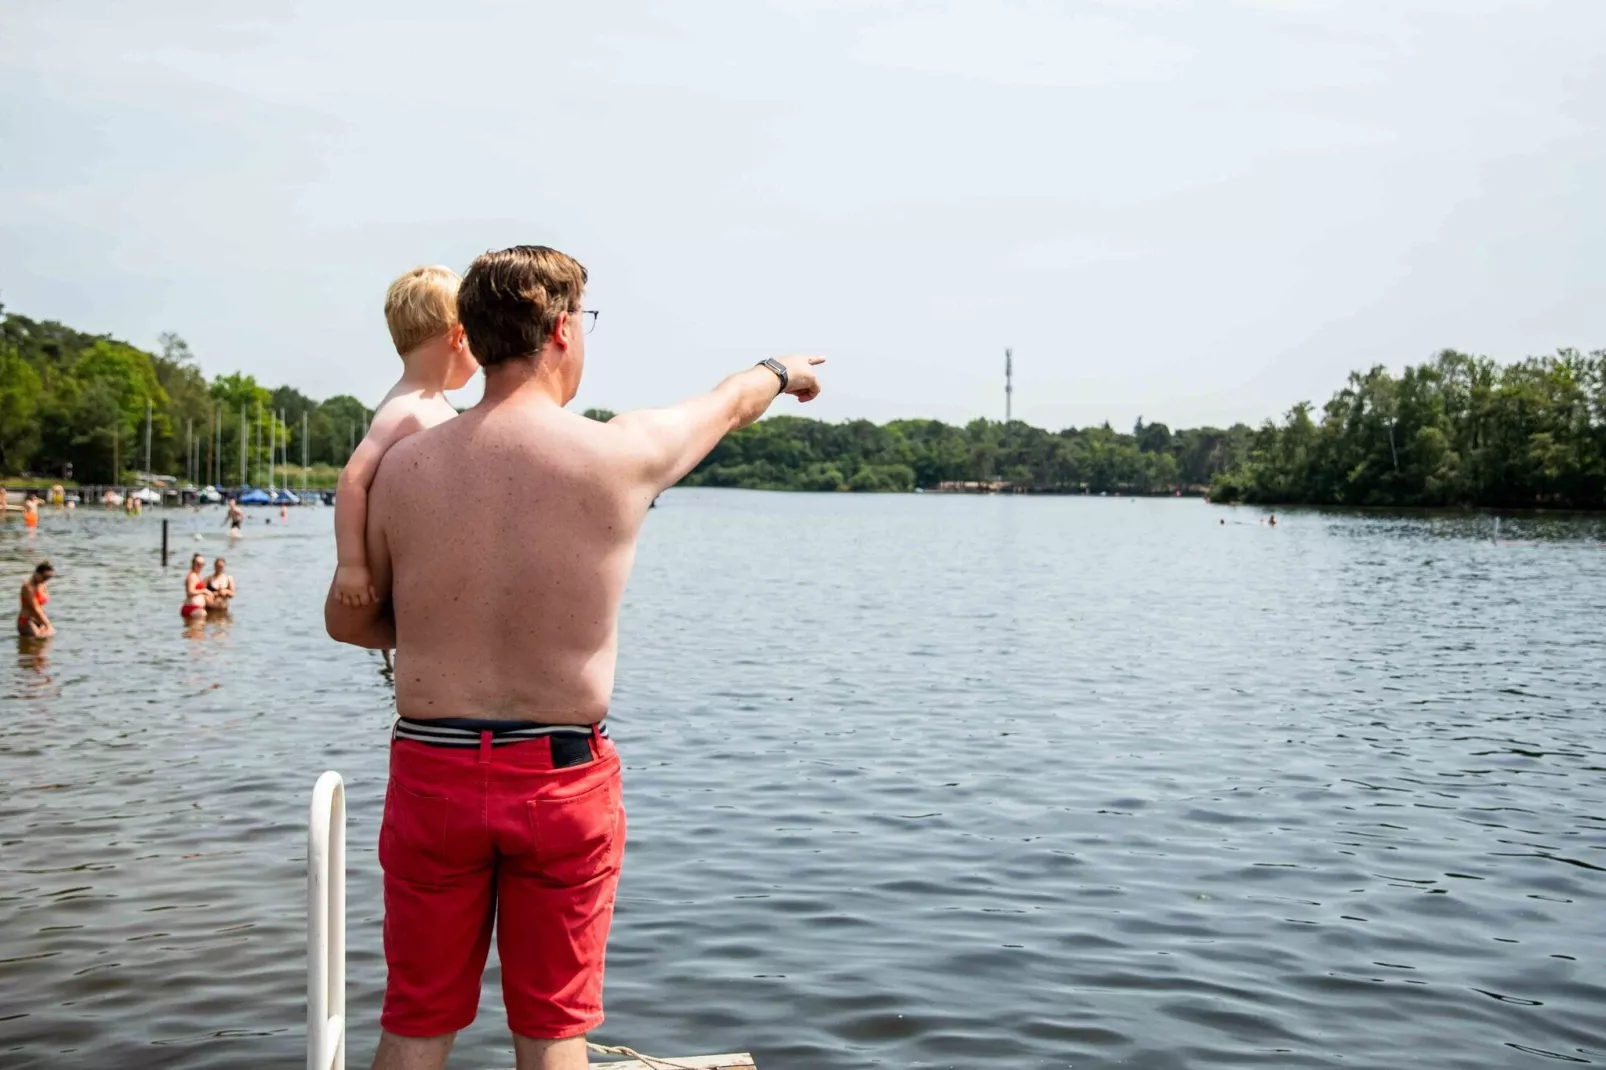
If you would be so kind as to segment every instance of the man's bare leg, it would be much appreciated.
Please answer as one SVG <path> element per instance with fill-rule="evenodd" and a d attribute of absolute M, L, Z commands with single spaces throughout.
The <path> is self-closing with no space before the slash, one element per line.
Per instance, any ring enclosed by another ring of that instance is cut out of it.
<path fill-rule="evenodd" d="M 513 1034 L 516 1059 L 516 1070 L 586 1070 L 588 1063 L 586 1038 L 582 1036 L 558 1040 L 544 1040 Z"/>
<path fill-rule="evenodd" d="M 426 1038 L 406 1037 L 383 1031 L 372 1065 L 372 1070 L 443 1070 L 455 1038 L 455 1033 Z"/>

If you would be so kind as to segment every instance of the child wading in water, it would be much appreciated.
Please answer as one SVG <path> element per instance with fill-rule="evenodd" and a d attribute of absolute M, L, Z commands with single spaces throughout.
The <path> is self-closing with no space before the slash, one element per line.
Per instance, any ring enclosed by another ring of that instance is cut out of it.
<path fill-rule="evenodd" d="M 401 378 L 380 403 L 366 434 L 343 469 L 337 485 L 334 522 L 337 545 L 336 595 L 343 604 L 364 607 L 375 599 L 366 554 L 367 493 L 385 453 L 401 439 L 456 416 L 443 391 L 463 388 L 478 367 L 469 349 L 455 309 L 460 278 L 445 266 L 418 267 L 395 280 L 387 292 L 384 309 L 389 331 L 405 366 Z"/>

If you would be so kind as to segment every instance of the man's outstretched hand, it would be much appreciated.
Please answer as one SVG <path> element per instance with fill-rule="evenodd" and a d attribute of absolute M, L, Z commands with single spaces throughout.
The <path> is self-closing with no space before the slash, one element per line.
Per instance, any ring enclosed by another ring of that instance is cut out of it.
<path fill-rule="evenodd" d="M 805 403 L 814 399 L 820 392 L 820 383 L 815 368 L 825 362 L 825 357 L 802 355 L 776 358 L 788 370 L 788 382 L 783 393 L 797 397 L 799 401 Z"/>

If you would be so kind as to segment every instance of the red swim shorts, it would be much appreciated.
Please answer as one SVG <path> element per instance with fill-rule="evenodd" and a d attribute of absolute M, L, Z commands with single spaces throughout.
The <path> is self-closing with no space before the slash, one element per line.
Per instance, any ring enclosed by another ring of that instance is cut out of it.
<path fill-rule="evenodd" d="M 586 735 L 541 736 L 533 726 L 523 726 L 515 743 L 509 735 L 444 728 L 472 723 L 401 721 L 396 731 L 378 851 L 384 874 L 384 950 L 389 973 L 380 1024 L 387 1032 L 428 1038 L 461 1030 L 475 1019 L 494 922 L 508 1024 L 514 1034 L 537 1039 L 561 1039 L 585 1034 L 603 1022 L 602 993 L 605 954 L 626 835 L 618 754 L 606 735 L 592 728 Z M 449 746 L 417 742 L 434 734 Z"/>

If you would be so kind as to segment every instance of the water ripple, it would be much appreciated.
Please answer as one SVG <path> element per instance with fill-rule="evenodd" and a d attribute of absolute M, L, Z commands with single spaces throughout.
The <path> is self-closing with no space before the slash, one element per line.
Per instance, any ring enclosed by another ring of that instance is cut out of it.
<path fill-rule="evenodd" d="M 1606 754 L 1600 742 L 1606 523 L 1585 518 L 1508 521 L 1523 545 L 1493 546 L 1480 518 L 1288 514 L 1277 527 L 1226 525 L 1197 502 L 782 495 L 673 491 L 652 514 L 625 612 L 614 730 L 625 758 L 631 838 L 611 947 L 605 1038 L 666 1053 L 753 1049 L 766 1070 L 893 1067 L 1495 1067 L 1606 1063 L 1606 965 L 1590 951 L 1606 911 Z M 235 620 L 186 634 L 177 620 L 179 576 L 156 565 L 157 517 L 47 514 L 37 537 L 0 525 L 0 570 L 18 577 L 46 553 L 62 568 L 51 607 L 62 634 L 46 647 L 19 643 L 0 675 L 0 1067 L 250 1067 L 296 1064 L 303 1044 L 305 804 L 316 773 L 337 767 L 349 785 L 352 1063 L 367 1059 L 383 986 L 376 841 L 391 691 L 377 658 L 324 641 L 318 613 L 333 554 L 326 511 L 303 510 L 226 550 L 243 590 Z M 510 1066 L 493 958 L 479 1022 L 461 1038 L 454 1066 Z M 215 515 L 169 514 L 182 542 L 223 550 Z M 787 545 L 787 569 L 751 547 Z"/>

